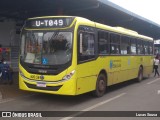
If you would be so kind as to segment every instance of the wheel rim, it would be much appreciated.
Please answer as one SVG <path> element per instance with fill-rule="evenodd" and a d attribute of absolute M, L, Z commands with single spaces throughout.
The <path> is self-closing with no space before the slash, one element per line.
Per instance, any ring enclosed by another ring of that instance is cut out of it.
<path fill-rule="evenodd" d="M 97 88 L 99 89 L 97 89 L 98 95 L 99 97 L 103 96 L 105 92 L 106 87 L 105 80 L 102 76 L 101 76 L 99 80 Z"/>
<path fill-rule="evenodd" d="M 99 92 L 103 92 L 105 89 L 105 84 L 103 79 L 102 78 L 99 82 L 98 86 L 99 90 Z"/>
<path fill-rule="evenodd" d="M 104 74 L 100 74 L 98 77 L 96 85 L 96 90 L 93 92 L 96 97 L 102 97 L 104 94 L 106 90 L 106 76 Z"/>

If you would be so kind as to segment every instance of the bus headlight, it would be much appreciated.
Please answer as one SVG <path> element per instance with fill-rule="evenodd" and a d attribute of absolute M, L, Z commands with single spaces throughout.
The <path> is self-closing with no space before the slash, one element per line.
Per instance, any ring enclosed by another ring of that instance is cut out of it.
<path fill-rule="evenodd" d="M 68 74 L 62 78 L 64 79 L 62 80 L 68 80 L 74 75 L 75 71 L 74 69 L 73 71 Z"/>
<path fill-rule="evenodd" d="M 20 69 L 19 71 L 20 75 L 23 76 L 25 75 L 23 73 Z"/>

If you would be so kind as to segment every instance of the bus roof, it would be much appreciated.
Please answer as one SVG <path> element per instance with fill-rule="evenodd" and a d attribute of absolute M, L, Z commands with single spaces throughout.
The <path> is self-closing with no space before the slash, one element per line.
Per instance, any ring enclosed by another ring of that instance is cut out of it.
<path fill-rule="evenodd" d="M 112 27 L 107 25 L 99 24 L 101 23 L 96 23 L 96 27 L 99 28 L 103 28 L 101 29 L 108 30 L 109 31 L 118 33 L 123 34 L 130 36 L 136 37 L 139 38 L 148 40 L 153 41 L 153 38 L 143 35 L 139 34 L 135 31 L 121 27 Z"/>
<path fill-rule="evenodd" d="M 114 27 L 99 23 L 95 22 L 85 18 L 80 17 L 76 17 L 76 19 L 82 22 L 82 20 L 85 20 L 87 23 L 87 21 L 94 22 L 96 26 L 96 28 L 103 29 L 109 31 L 118 33 L 123 34 L 130 36 L 136 37 L 139 38 L 148 40 L 153 41 L 153 38 L 149 37 L 144 35 L 138 34 L 138 32 L 128 29 L 121 27 L 117 26 L 119 27 Z"/>
<path fill-rule="evenodd" d="M 71 17 L 75 19 L 80 22 L 90 22 L 95 23 L 96 28 L 97 28 L 109 31 L 118 33 L 123 34 L 130 36 L 136 37 L 139 38 L 148 40 L 153 41 L 153 38 L 143 35 L 139 34 L 135 31 L 121 27 L 114 27 L 107 25 L 99 23 L 89 20 L 89 19 L 77 16 L 42 16 L 44 17 L 40 17 L 28 18 L 28 20 L 40 19 L 47 18 L 71 18 Z"/>

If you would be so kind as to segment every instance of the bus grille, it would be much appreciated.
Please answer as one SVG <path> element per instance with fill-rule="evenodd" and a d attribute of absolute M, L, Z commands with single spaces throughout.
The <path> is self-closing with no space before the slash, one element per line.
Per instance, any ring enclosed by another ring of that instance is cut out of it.
<path fill-rule="evenodd" d="M 35 86 L 37 85 L 30 84 L 25 82 L 25 83 L 29 89 L 30 88 L 34 89 L 43 90 L 54 91 L 58 91 L 62 86 L 63 85 L 57 86 L 53 86 L 39 87 Z"/>

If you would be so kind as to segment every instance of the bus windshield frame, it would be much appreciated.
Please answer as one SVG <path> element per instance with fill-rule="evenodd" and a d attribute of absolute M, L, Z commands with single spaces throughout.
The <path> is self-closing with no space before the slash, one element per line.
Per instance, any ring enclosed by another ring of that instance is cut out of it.
<path fill-rule="evenodd" d="M 72 57 L 73 39 L 73 33 L 72 31 L 54 30 L 47 31 L 33 30 L 35 31 L 29 30 L 23 30 L 22 34 L 21 35 L 21 44 L 20 57 L 21 61 L 25 63 L 25 64 L 29 64 L 43 66 L 57 66 L 66 64 L 71 61 Z"/>

